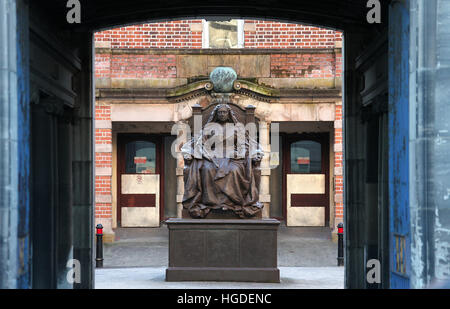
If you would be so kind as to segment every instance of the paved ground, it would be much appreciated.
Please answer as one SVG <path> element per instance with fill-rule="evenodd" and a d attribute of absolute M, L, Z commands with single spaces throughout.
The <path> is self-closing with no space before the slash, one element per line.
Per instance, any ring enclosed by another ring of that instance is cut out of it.
<path fill-rule="evenodd" d="M 95 285 L 97 289 L 342 289 L 344 286 L 344 267 L 279 267 L 281 280 L 280 284 L 266 283 L 247 283 L 225 282 L 165 282 L 165 267 L 140 267 L 138 268 L 105 268 L 96 270 L 96 281 Z"/>
<path fill-rule="evenodd" d="M 114 243 L 104 245 L 104 269 L 96 269 L 96 288 L 104 289 L 109 288 L 146 288 L 150 289 L 167 288 L 175 289 L 182 288 L 207 288 L 211 289 L 218 288 L 294 288 L 343 288 L 344 282 L 344 271 L 342 267 L 336 267 L 337 244 L 332 242 L 329 228 L 317 228 L 313 227 L 303 228 L 287 227 L 281 224 L 278 235 L 278 265 L 280 270 L 281 284 L 247 283 L 189 282 L 178 283 L 174 282 L 165 282 L 165 269 L 168 264 L 168 230 L 166 226 L 159 228 L 130 228 L 116 229 L 116 239 Z"/>

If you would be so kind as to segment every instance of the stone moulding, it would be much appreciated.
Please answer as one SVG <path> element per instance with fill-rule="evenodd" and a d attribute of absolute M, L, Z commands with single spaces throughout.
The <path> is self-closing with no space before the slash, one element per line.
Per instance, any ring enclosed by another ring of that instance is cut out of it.
<path fill-rule="evenodd" d="M 237 93 L 265 102 L 270 102 L 278 99 L 280 95 L 279 90 L 260 85 L 244 80 L 238 80 L 234 82 L 234 89 Z"/>
<path fill-rule="evenodd" d="M 189 100 L 196 97 L 206 95 L 213 89 L 213 84 L 208 80 L 202 80 L 185 85 L 177 87 L 172 89 L 168 89 L 166 92 L 166 96 L 169 101 L 178 102 Z"/>
<path fill-rule="evenodd" d="M 188 101 L 194 98 L 205 97 L 212 99 L 216 94 L 205 89 L 200 89 L 189 94 L 191 95 L 171 97 L 167 96 L 168 89 L 116 89 L 106 88 L 96 90 L 96 97 L 97 103 L 106 102 L 109 104 L 125 103 L 146 104 L 177 103 Z M 254 92 L 249 91 L 244 94 L 242 89 L 229 94 L 235 94 L 242 97 L 252 98 L 265 103 L 292 104 L 303 104 L 334 103 L 341 100 L 341 89 L 280 89 L 280 97 L 257 96 Z M 251 92 L 254 96 L 250 96 Z"/>
<path fill-rule="evenodd" d="M 95 54 L 129 55 L 127 54 L 138 55 L 259 55 L 282 54 L 332 54 L 340 51 L 341 47 L 335 48 L 319 48 L 309 49 L 287 48 L 274 48 L 252 49 L 247 48 L 225 49 L 206 49 L 172 48 L 132 48 L 134 49 L 126 48 L 95 47 Z"/>
<path fill-rule="evenodd" d="M 169 101 L 178 102 L 190 100 L 190 99 L 204 95 L 213 94 L 213 85 L 211 81 L 207 80 L 202 80 L 168 90 L 167 89 L 166 96 Z M 235 93 L 240 94 L 265 102 L 271 102 L 279 99 L 280 94 L 279 90 L 260 85 L 244 80 L 236 80 L 233 85 L 233 89 Z"/>

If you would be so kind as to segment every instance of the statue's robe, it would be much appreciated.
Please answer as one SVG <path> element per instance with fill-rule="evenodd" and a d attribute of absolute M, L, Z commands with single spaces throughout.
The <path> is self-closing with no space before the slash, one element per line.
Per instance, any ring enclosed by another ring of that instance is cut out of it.
<path fill-rule="evenodd" d="M 243 132 L 235 127 L 233 133 L 228 135 L 228 139 L 234 139 L 234 147 L 231 151 L 232 156 L 224 156 L 227 152 L 226 138 L 223 142 L 223 155 L 219 155 L 217 148 L 212 151 L 205 146 L 207 140 L 213 136 L 203 135 L 190 141 L 182 147 L 182 152 L 189 154 L 194 158 L 185 171 L 185 190 L 183 198 L 183 207 L 189 210 L 190 215 L 195 218 L 204 218 L 212 209 L 231 210 L 241 218 L 252 217 L 262 209 L 263 205 L 259 201 L 259 177 L 257 169 L 252 159 L 258 151 L 262 155 L 262 151 L 257 142 L 249 138 L 247 134 L 239 135 Z"/>

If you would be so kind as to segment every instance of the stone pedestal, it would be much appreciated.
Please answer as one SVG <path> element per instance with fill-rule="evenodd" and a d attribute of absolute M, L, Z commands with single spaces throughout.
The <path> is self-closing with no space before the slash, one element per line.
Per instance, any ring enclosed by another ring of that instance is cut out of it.
<path fill-rule="evenodd" d="M 166 221 L 169 229 L 169 266 L 166 272 L 166 281 L 220 281 L 243 282 L 261 282 L 280 283 L 279 270 L 277 266 L 277 233 L 280 222 L 274 219 L 170 219 Z"/>

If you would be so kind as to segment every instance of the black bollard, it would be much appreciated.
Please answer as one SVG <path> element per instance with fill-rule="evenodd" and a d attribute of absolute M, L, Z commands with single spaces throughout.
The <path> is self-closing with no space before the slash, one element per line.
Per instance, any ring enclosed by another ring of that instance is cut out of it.
<path fill-rule="evenodd" d="M 344 266 L 344 253 L 343 234 L 343 223 L 339 223 L 338 226 L 338 250 L 337 265 L 340 266 Z"/>
<path fill-rule="evenodd" d="M 96 267 L 98 268 L 102 268 L 103 266 L 103 226 L 100 224 L 99 223 L 96 227 L 97 231 L 96 236 L 97 241 L 96 248 Z"/>

